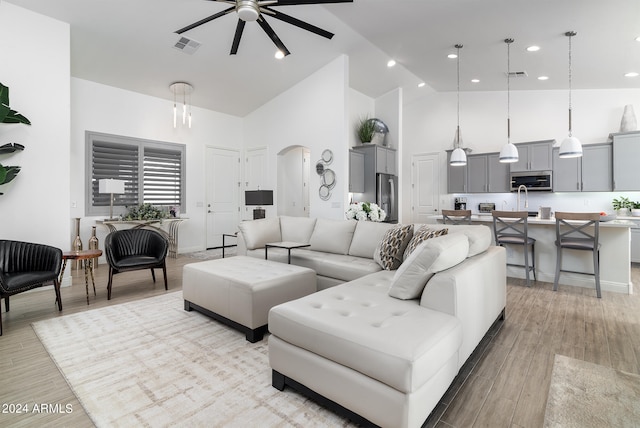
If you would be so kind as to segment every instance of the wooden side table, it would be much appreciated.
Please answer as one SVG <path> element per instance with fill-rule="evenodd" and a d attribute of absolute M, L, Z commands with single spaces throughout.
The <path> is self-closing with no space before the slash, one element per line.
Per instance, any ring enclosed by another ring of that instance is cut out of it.
<path fill-rule="evenodd" d="M 63 253 L 62 257 L 63 261 L 59 280 L 62 282 L 63 277 L 67 262 L 67 260 L 75 260 L 81 262 L 84 267 L 84 271 L 86 291 L 87 303 L 89 306 L 89 299 L 88 278 L 90 274 L 94 292 L 94 296 L 96 296 L 95 281 L 93 271 L 93 260 L 96 259 L 102 255 L 102 250 L 96 249 L 91 250 L 69 251 Z"/>

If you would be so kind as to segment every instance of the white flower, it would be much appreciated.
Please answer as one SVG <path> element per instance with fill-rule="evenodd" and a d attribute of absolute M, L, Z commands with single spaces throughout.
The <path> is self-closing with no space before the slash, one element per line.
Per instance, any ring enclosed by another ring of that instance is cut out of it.
<path fill-rule="evenodd" d="M 386 220 L 386 212 L 380 208 L 377 204 L 373 203 L 363 202 L 356 203 L 350 204 L 345 214 L 347 219 L 355 219 L 359 221 L 373 221 L 378 222 Z"/>
<path fill-rule="evenodd" d="M 356 220 L 362 221 L 366 221 L 368 220 L 367 213 L 364 211 L 358 211 L 356 215 Z"/>

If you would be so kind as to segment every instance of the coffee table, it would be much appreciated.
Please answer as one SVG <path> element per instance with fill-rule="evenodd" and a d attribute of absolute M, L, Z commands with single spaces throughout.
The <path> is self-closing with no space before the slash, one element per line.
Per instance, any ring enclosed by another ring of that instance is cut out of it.
<path fill-rule="evenodd" d="M 88 275 L 90 274 L 94 292 L 94 296 L 96 296 L 95 281 L 93 271 L 93 259 L 102 255 L 102 250 L 96 249 L 91 250 L 69 251 L 63 253 L 62 257 L 63 261 L 59 280 L 62 282 L 63 277 L 66 266 L 68 260 L 76 260 L 82 262 L 84 269 L 87 303 L 89 305 Z"/>
<path fill-rule="evenodd" d="M 269 259 L 268 258 L 268 248 L 283 248 L 288 250 L 288 264 L 291 264 L 291 251 L 292 249 L 308 247 L 311 245 L 307 243 L 301 243 L 290 241 L 283 241 L 281 242 L 277 242 L 269 243 L 265 244 L 265 260 Z"/>

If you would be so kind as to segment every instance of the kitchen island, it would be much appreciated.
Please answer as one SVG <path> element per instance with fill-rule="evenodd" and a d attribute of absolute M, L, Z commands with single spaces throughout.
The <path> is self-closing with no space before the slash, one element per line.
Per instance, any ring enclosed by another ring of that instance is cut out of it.
<path fill-rule="evenodd" d="M 628 294 L 633 294 L 633 285 L 631 281 L 631 255 L 630 251 L 631 229 L 637 227 L 635 223 L 627 220 L 612 220 L 600 223 L 600 269 L 601 289 Z M 537 217 L 530 217 L 528 221 L 529 227 L 529 236 L 536 239 L 536 275 L 538 280 L 553 283 L 556 269 L 555 218 L 547 219 L 541 219 Z M 563 269 L 581 272 L 593 272 L 592 253 L 587 251 L 563 250 Z M 595 290 L 595 281 L 593 276 L 561 272 L 559 282 L 561 284 L 590 288 Z M 523 247 L 513 245 L 507 247 L 507 263 L 523 264 Z M 474 214 L 471 219 L 473 224 L 484 224 L 491 228 L 493 236 L 493 217 L 489 214 Z M 519 278 L 525 278 L 524 268 L 512 266 L 507 266 L 507 276 Z M 442 216 L 432 216 L 431 220 L 435 223 L 442 223 Z"/>

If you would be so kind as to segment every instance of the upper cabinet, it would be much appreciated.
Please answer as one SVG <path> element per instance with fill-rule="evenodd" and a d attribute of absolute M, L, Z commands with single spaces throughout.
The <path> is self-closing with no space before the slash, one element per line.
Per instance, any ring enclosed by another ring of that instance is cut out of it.
<path fill-rule="evenodd" d="M 489 154 L 467 155 L 467 166 L 454 166 L 448 165 L 448 193 L 502 193 L 509 192 L 509 164 L 499 162 L 499 153 L 487 153 Z M 448 161 L 450 157 L 450 152 L 448 152 Z"/>
<path fill-rule="evenodd" d="M 571 158 L 560 159 L 558 153 L 558 148 L 553 148 L 553 188 L 554 192 L 604 191 L 610 191 L 613 189 L 612 180 L 612 171 L 613 167 L 612 156 L 612 147 L 611 143 L 603 143 L 583 146 L 583 157 Z"/>
<path fill-rule="evenodd" d="M 365 144 L 367 145 L 357 146 L 353 149 L 365 154 L 366 160 L 367 163 L 372 162 L 375 167 L 375 173 L 382 173 L 396 175 L 398 170 L 396 164 L 396 150 L 394 149 L 374 144 Z"/>
<path fill-rule="evenodd" d="M 611 134 L 613 145 L 613 187 L 615 191 L 636 191 L 640 190 L 640 178 L 638 178 L 638 159 L 640 159 L 640 132 L 632 132 L 628 133 Z"/>
<path fill-rule="evenodd" d="M 349 192 L 358 193 L 363 193 L 365 186 L 364 182 L 365 180 L 365 157 L 364 153 L 350 149 L 349 154 Z"/>
<path fill-rule="evenodd" d="M 555 140 L 544 140 L 546 141 L 541 141 L 526 143 L 521 143 L 517 144 L 519 160 L 511 165 L 510 170 L 511 172 L 551 170 L 553 166 L 552 159 L 552 147 Z"/>

